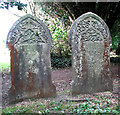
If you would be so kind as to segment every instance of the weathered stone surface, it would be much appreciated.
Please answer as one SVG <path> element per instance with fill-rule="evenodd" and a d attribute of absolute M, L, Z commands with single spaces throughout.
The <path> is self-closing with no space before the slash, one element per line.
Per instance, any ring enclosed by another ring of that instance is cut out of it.
<path fill-rule="evenodd" d="M 11 62 L 11 81 L 12 85 L 10 90 L 9 91 L 9 96 L 10 102 L 19 101 L 20 101 L 26 98 L 44 97 L 48 97 L 55 96 L 56 94 L 56 89 L 51 80 L 51 71 L 50 52 L 50 47 L 52 43 L 52 38 L 50 33 L 48 29 L 42 21 L 37 18 L 32 16 L 33 15 L 26 15 L 18 20 L 13 26 L 10 31 L 8 35 L 7 43 L 9 50 L 10 48 Z"/>
<path fill-rule="evenodd" d="M 72 47 L 72 61 L 73 75 L 73 79 L 71 85 L 71 90 L 72 94 L 86 93 L 101 92 L 109 90 L 112 91 L 113 84 L 110 75 L 110 71 L 109 67 L 110 63 L 109 53 L 110 47 L 111 38 L 109 30 L 107 26 L 103 20 L 100 17 L 93 13 L 89 12 L 85 14 L 84 14 L 77 19 L 76 20 L 73 24 L 70 31 L 70 40 Z"/>

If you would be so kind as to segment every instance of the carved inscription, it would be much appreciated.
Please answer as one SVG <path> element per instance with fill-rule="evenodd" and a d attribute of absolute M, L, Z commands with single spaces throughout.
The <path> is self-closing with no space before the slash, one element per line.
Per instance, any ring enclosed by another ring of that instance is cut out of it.
<path fill-rule="evenodd" d="M 22 20 L 18 22 L 20 23 L 17 24 L 17 26 L 13 27 L 13 30 L 12 28 L 9 34 L 8 40 L 6 41 L 11 42 L 16 46 L 17 45 L 25 44 L 28 43 L 26 44 L 37 43 L 50 43 L 51 41 L 49 36 L 45 29 L 45 25 L 43 26 L 40 21 L 41 20 L 37 20 L 35 17 L 34 19 L 31 15 L 29 16 L 28 16 Z"/>
<path fill-rule="evenodd" d="M 101 41 L 105 38 L 107 37 L 107 32 L 104 28 L 103 24 L 101 23 L 96 19 L 92 17 L 89 17 L 83 20 L 78 22 L 77 25 L 77 30 L 76 34 L 79 35 L 81 35 L 81 40 L 86 41 Z"/>

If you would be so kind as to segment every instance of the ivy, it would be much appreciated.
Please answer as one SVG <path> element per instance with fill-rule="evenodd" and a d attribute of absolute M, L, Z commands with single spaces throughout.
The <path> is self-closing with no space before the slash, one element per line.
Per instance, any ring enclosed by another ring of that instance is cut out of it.
<path fill-rule="evenodd" d="M 3 8 L 8 9 L 9 9 L 9 7 L 17 6 L 18 10 L 22 10 L 24 6 L 25 7 L 28 5 L 20 2 L 0 2 L 0 8 L 5 9 Z"/>

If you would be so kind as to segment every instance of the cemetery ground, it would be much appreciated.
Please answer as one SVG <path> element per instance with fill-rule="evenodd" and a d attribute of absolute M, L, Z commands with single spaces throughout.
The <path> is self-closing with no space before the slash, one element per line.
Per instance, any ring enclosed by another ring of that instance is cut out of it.
<path fill-rule="evenodd" d="M 118 87 L 119 87 L 118 83 L 119 81 L 117 73 L 118 73 L 118 64 L 111 64 L 111 68 L 113 83 L 113 93 L 109 92 L 105 92 L 90 94 L 82 94 L 75 96 L 72 97 L 70 94 L 70 85 L 72 78 L 72 70 L 71 68 L 59 69 L 53 69 L 52 72 L 52 81 L 53 83 L 56 87 L 57 92 L 57 96 L 54 98 L 47 98 L 31 99 L 27 99 L 21 102 L 9 105 L 8 102 L 8 91 L 11 86 L 9 85 L 11 84 L 10 75 L 9 66 L 3 64 L 2 66 L 5 65 L 4 70 L 2 70 L 2 94 L 2 101 L 3 107 L 2 112 L 6 114 L 9 113 L 21 113 L 25 114 L 30 113 L 40 113 L 38 114 L 47 113 L 119 113 L 119 96 Z M 6 70 L 5 67 L 8 67 Z"/>

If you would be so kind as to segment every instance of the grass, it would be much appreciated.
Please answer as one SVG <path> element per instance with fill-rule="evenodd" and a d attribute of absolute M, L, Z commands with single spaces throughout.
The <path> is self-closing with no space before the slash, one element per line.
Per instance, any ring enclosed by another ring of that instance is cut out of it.
<path fill-rule="evenodd" d="M 0 72 L 3 72 L 5 70 L 9 71 L 10 69 L 10 64 L 6 62 L 0 62 Z"/>
<path fill-rule="evenodd" d="M 21 114 L 34 113 L 42 114 L 55 113 L 64 113 L 81 114 L 99 114 L 119 114 L 119 107 L 118 103 L 113 103 L 114 102 L 110 100 L 111 98 L 104 95 L 105 96 L 101 95 L 102 96 L 98 95 L 93 96 L 94 99 L 92 100 L 89 99 L 89 97 L 85 97 L 87 98 L 87 101 L 81 102 L 77 102 L 69 100 L 64 99 L 62 98 L 58 100 L 55 99 L 57 98 L 49 98 L 45 99 L 45 98 L 40 99 L 36 99 L 32 100 L 31 99 L 20 102 L 16 104 L 14 104 L 10 106 L 3 109 L 2 112 L 4 114 L 13 113 L 18 114 L 23 113 Z M 77 96 L 80 100 L 82 95 L 81 94 Z M 115 98 L 116 102 L 117 102 L 119 97 L 117 97 Z"/>
<path fill-rule="evenodd" d="M 0 62 L 0 68 L 6 69 L 10 67 L 10 64 L 6 62 Z"/>
<path fill-rule="evenodd" d="M 49 113 L 78 113 L 76 114 L 85 113 L 111 113 L 118 114 L 119 112 L 118 105 L 114 106 L 114 107 L 109 105 L 111 104 L 107 99 L 106 101 L 106 105 L 102 106 L 99 104 L 102 103 L 104 103 L 102 98 L 101 102 L 99 103 L 99 101 L 94 101 L 90 101 L 88 98 L 88 101 L 83 103 L 65 101 L 61 100 L 58 102 L 52 100 L 45 103 L 43 101 L 39 103 L 35 102 L 34 103 L 30 103 L 27 105 L 23 103 L 21 104 L 16 105 L 18 106 L 8 107 L 2 110 L 2 112 L 6 114 L 11 113 L 38 113 L 42 114 Z"/>

